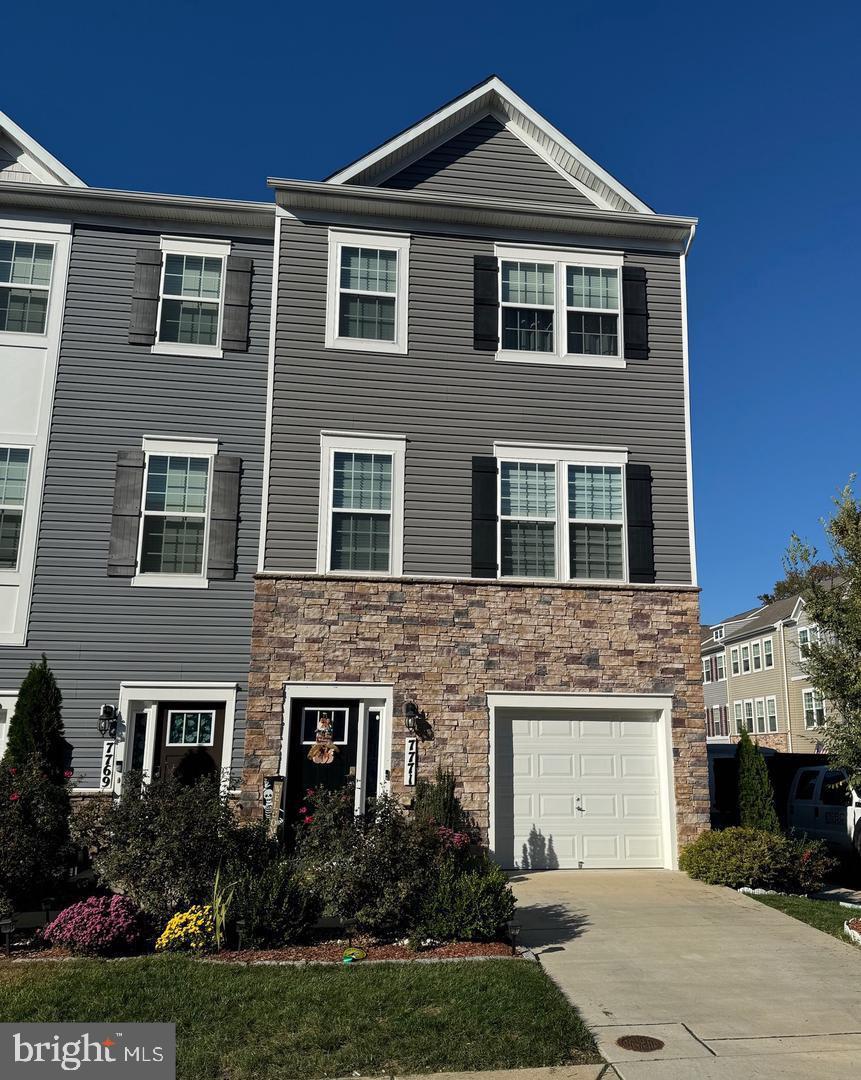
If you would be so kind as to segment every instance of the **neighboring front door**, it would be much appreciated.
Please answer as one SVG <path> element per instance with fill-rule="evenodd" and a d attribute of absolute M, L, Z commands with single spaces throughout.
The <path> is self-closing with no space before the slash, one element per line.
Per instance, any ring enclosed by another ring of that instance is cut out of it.
<path fill-rule="evenodd" d="M 162 702 L 158 708 L 155 741 L 153 773 L 161 775 L 173 775 L 184 782 L 191 783 L 205 776 L 220 776 L 224 734 L 225 707 L 223 702 L 179 703 Z"/>

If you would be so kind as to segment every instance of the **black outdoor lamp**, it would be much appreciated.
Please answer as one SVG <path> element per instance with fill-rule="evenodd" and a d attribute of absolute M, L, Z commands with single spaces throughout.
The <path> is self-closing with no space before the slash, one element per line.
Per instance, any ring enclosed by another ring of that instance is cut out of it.
<path fill-rule="evenodd" d="M 517 938 L 521 930 L 521 924 L 510 920 L 506 925 L 511 942 L 511 949 L 512 955 L 516 955 L 516 946 Z"/>
<path fill-rule="evenodd" d="M 7 957 L 11 955 L 11 941 L 15 926 L 15 922 L 12 917 L 0 918 L 0 932 L 5 938 L 5 945 Z"/>
<path fill-rule="evenodd" d="M 408 731 L 412 733 L 416 731 L 418 726 L 421 721 L 426 721 L 427 717 L 425 712 L 420 710 L 414 701 L 407 701 L 404 705 L 404 715 L 405 725 Z"/>
<path fill-rule="evenodd" d="M 246 925 L 245 920 L 241 919 L 237 919 L 235 924 L 237 936 L 237 951 L 241 953 L 242 947 L 242 938 Z"/>
<path fill-rule="evenodd" d="M 54 897 L 45 897 L 42 902 L 42 907 L 45 917 L 45 926 L 50 922 L 50 910 L 54 907 L 56 902 Z"/>
<path fill-rule="evenodd" d="M 118 715 L 118 710 L 112 705 L 106 703 L 101 706 L 98 722 L 98 728 L 99 734 L 103 737 L 115 738 L 117 733 Z"/>

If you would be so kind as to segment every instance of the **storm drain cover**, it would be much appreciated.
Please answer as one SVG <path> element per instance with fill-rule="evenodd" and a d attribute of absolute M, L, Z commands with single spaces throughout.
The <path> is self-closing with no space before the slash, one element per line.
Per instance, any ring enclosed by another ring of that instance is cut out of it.
<path fill-rule="evenodd" d="M 665 1044 L 662 1040 L 646 1035 L 626 1035 L 617 1039 L 617 1045 L 626 1050 L 646 1053 L 647 1052 L 654 1052 L 663 1048 Z"/>

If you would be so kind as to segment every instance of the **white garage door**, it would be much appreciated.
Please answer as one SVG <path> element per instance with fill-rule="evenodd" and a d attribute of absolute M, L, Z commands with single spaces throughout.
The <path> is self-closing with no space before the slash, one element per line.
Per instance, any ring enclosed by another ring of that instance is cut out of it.
<path fill-rule="evenodd" d="M 498 710 L 495 738 L 495 850 L 503 865 L 522 869 L 652 867 L 665 866 L 659 727 L 654 714 L 597 712 Z"/>

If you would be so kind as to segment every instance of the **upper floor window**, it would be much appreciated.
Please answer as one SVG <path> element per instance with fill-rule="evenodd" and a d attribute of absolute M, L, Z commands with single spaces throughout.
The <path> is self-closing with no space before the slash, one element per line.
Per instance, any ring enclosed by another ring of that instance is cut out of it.
<path fill-rule="evenodd" d="M 708 684 L 712 682 L 712 666 L 710 657 L 702 658 L 702 663 L 703 679 L 704 683 Z"/>
<path fill-rule="evenodd" d="M 807 689 L 803 691 L 803 703 L 805 727 L 809 729 L 822 725 L 826 719 L 826 713 L 824 700 L 822 694 L 814 689 Z"/>
<path fill-rule="evenodd" d="M 762 643 L 764 668 L 767 670 L 772 669 L 774 665 L 773 642 L 771 638 L 765 638 Z"/>
<path fill-rule="evenodd" d="M 141 531 L 139 565 L 141 574 L 168 575 L 202 577 L 204 572 L 211 457 L 197 457 L 182 455 L 148 454 L 147 458 Z"/>
<path fill-rule="evenodd" d="M 155 351 L 205 356 L 222 355 L 222 335 L 227 257 L 230 253 L 231 242 L 201 238 L 186 240 L 180 237 L 162 237 L 162 260 Z"/>
<path fill-rule="evenodd" d="M 607 450 L 607 464 L 587 459 L 601 452 L 561 448 L 513 447 L 503 444 L 496 448 L 499 467 L 498 521 L 499 573 L 501 577 L 612 581 L 626 580 L 626 568 L 624 451 Z"/>
<path fill-rule="evenodd" d="M 820 640 L 820 633 L 818 627 L 812 626 L 810 627 L 800 627 L 798 631 L 799 651 L 802 658 L 808 657 L 810 653 L 810 648 L 811 644 L 819 644 Z"/>
<path fill-rule="evenodd" d="M 742 673 L 749 673 L 751 670 L 750 649 L 749 645 L 741 645 L 741 657 Z"/>
<path fill-rule="evenodd" d="M 404 439 L 396 437 L 370 437 L 323 433 L 322 437 L 320 534 L 318 545 L 318 571 L 323 572 L 351 572 L 363 574 L 400 574 L 402 570 L 402 542 Z"/>
<path fill-rule="evenodd" d="M 326 347 L 404 353 L 407 349 L 409 250 L 409 237 L 372 235 L 347 231 L 329 230 L 329 277 L 326 332 Z"/>
<path fill-rule="evenodd" d="M 46 329 L 49 298 L 54 256 L 54 244 L 15 240 L 0 240 L 0 331 L 4 332 L 28 334 L 44 334 Z"/>
<path fill-rule="evenodd" d="M 740 656 L 738 647 L 732 647 L 730 652 L 731 662 L 731 671 L 733 676 L 738 676 L 740 673 Z"/>
<path fill-rule="evenodd" d="M 17 570 L 18 563 L 28 476 L 30 452 L 27 448 L 0 447 L 0 570 Z"/>
<path fill-rule="evenodd" d="M 725 653 L 719 653 L 716 657 L 716 681 L 722 681 L 726 679 L 725 658 Z"/>
<path fill-rule="evenodd" d="M 713 630 L 713 640 L 718 641 L 723 640 L 724 636 L 724 627 L 718 627 Z"/>
<path fill-rule="evenodd" d="M 499 260 L 500 354 L 501 359 L 535 360 L 591 364 L 598 366 L 624 366 L 622 340 L 621 274 L 623 261 L 620 255 L 531 250 L 497 246 Z"/>
<path fill-rule="evenodd" d="M 762 649 L 760 641 L 751 642 L 751 648 L 752 666 L 754 671 L 760 671 L 762 668 Z"/>

